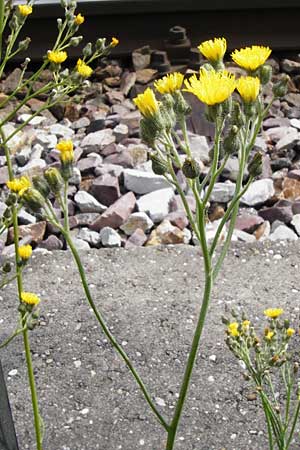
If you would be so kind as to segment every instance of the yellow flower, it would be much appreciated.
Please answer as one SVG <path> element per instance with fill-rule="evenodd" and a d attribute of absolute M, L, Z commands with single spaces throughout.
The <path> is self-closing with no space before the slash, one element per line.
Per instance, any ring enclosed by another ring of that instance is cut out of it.
<path fill-rule="evenodd" d="M 185 84 L 187 88 L 186 91 L 192 93 L 197 96 L 199 100 L 206 104 L 211 106 L 223 102 L 229 98 L 233 92 L 236 86 L 236 83 L 234 75 L 225 70 L 217 72 L 214 70 L 209 70 L 201 69 L 199 80 L 194 74 L 189 80 L 185 80 Z"/>
<path fill-rule="evenodd" d="M 80 59 L 78 59 L 76 67 L 78 72 L 83 78 L 87 78 L 91 76 L 93 72 L 93 70 L 91 67 L 84 63 L 84 61 Z"/>
<path fill-rule="evenodd" d="M 265 310 L 264 309 L 264 314 L 266 317 L 274 319 L 278 317 L 283 314 L 284 310 L 280 308 L 270 308 Z"/>
<path fill-rule="evenodd" d="M 22 302 L 31 305 L 36 305 L 40 302 L 40 298 L 35 294 L 30 292 L 23 292 L 25 291 L 21 292 L 21 298 Z"/>
<path fill-rule="evenodd" d="M 32 252 L 32 249 L 31 245 L 23 245 L 18 248 L 18 252 L 20 257 L 23 261 L 27 261 L 31 256 Z"/>
<path fill-rule="evenodd" d="M 184 76 L 184 75 L 178 72 L 176 72 L 165 76 L 161 79 L 155 82 L 154 85 L 157 91 L 161 94 L 172 93 L 181 88 L 183 82 Z"/>
<path fill-rule="evenodd" d="M 10 190 L 11 191 L 20 195 L 21 197 L 27 188 L 28 189 L 31 185 L 30 179 L 24 176 L 20 178 L 16 178 L 10 181 L 7 181 L 6 185 Z"/>
<path fill-rule="evenodd" d="M 56 64 L 60 64 L 64 62 L 67 58 L 68 56 L 66 52 L 64 51 L 48 51 L 48 52 L 47 56 L 49 61 L 54 63 Z"/>
<path fill-rule="evenodd" d="M 288 328 L 286 331 L 286 333 L 288 337 L 292 337 L 295 333 L 295 330 L 292 328 Z"/>
<path fill-rule="evenodd" d="M 239 50 L 235 50 L 231 55 L 232 58 L 235 63 L 246 70 L 253 71 L 265 63 L 265 62 L 269 57 L 271 53 L 271 48 L 262 46 L 257 46 L 253 45 L 252 47 L 247 47 Z"/>
<path fill-rule="evenodd" d="M 227 329 L 230 335 L 234 337 L 238 337 L 240 334 L 238 330 L 239 325 L 238 322 L 234 322 L 229 324 Z"/>
<path fill-rule="evenodd" d="M 146 117 L 151 117 L 157 113 L 159 109 L 159 104 L 156 99 L 155 95 L 152 89 L 151 88 L 147 88 L 143 93 L 138 95 L 133 101 L 138 108 L 142 115 Z"/>
<path fill-rule="evenodd" d="M 265 334 L 265 338 L 270 341 L 274 335 L 275 333 L 273 331 L 267 330 Z"/>
<path fill-rule="evenodd" d="M 244 320 L 242 323 L 242 325 L 244 329 L 248 329 L 250 325 L 251 322 L 248 320 Z"/>
<path fill-rule="evenodd" d="M 245 103 L 250 103 L 255 101 L 259 93 L 260 87 L 260 81 L 258 77 L 255 77 L 248 76 L 244 77 L 240 77 L 238 81 L 237 82 L 237 89 L 242 98 Z"/>
<path fill-rule="evenodd" d="M 73 142 L 70 140 L 62 140 L 56 145 L 56 149 L 60 151 L 61 153 L 73 151 Z"/>
<path fill-rule="evenodd" d="M 31 14 L 32 14 L 32 6 L 25 4 L 23 5 L 18 5 L 18 9 L 20 14 L 21 15 L 25 17 Z"/>
<path fill-rule="evenodd" d="M 75 17 L 75 21 L 74 19 L 75 24 L 79 26 L 80 25 L 84 23 L 85 19 L 84 15 L 83 17 L 81 13 L 77 14 Z"/>
<path fill-rule="evenodd" d="M 112 37 L 111 42 L 110 46 L 111 45 L 113 47 L 117 46 L 119 44 L 119 40 L 115 37 Z"/>
<path fill-rule="evenodd" d="M 199 51 L 205 56 L 205 58 L 212 62 L 216 62 L 222 60 L 226 51 L 227 47 L 227 43 L 225 38 L 216 38 L 209 40 L 208 40 L 202 43 L 198 46 Z"/>

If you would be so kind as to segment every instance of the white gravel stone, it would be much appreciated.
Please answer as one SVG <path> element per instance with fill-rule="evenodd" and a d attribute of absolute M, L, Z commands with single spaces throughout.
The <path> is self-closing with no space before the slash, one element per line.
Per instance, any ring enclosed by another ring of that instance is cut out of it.
<path fill-rule="evenodd" d="M 276 228 L 276 229 L 269 237 L 269 239 L 273 241 L 280 240 L 297 240 L 298 238 L 297 234 L 295 232 L 285 225 L 281 225 Z"/>
<path fill-rule="evenodd" d="M 127 189 L 128 190 L 138 194 L 146 194 L 160 189 L 169 188 L 170 184 L 163 176 L 154 174 L 154 173 L 148 172 L 132 169 L 124 169 L 124 184 Z"/>
<path fill-rule="evenodd" d="M 255 242 L 256 240 L 255 236 L 244 231 L 243 230 L 235 229 L 233 233 L 232 240 L 236 240 L 244 242 L 249 243 Z"/>
<path fill-rule="evenodd" d="M 169 212 L 171 200 L 174 198 L 174 192 L 172 188 L 167 188 L 165 189 L 161 189 L 142 196 L 137 200 L 137 207 L 140 212 L 144 212 L 150 216 L 151 220 L 155 223 L 160 222 L 166 217 Z"/>
<path fill-rule="evenodd" d="M 44 148 L 51 149 L 55 148 L 58 141 L 58 140 L 55 134 L 45 134 L 44 130 L 37 130 L 38 132 L 35 141 L 44 147 Z"/>
<path fill-rule="evenodd" d="M 254 181 L 246 192 L 242 197 L 241 202 L 248 206 L 254 206 L 265 203 L 268 200 L 275 194 L 274 184 L 272 179 L 264 179 L 260 180 Z"/>
<path fill-rule="evenodd" d="M 13 369 L 8 372 L 8 376 L 12 377 L 17 375 L 18 374 L 18 370 L 17 369 Z"/>
<path fill-rule="evenodd" d="M 295 229 L 298 235 L 300 236 L 300 214 L 295 214 L 297 215 L 294 215 L 292 220 L 291 223 Z"/>
<path fill-rule="evenodd" d="M 29 162 L 30 158 L 32 151 L 30 146 L 25 146 L 25 147 L 15 154 L 15 158 L 19 166 L 23 166 Z"/>
<path fill-rule="evenodd" d="M 114 135 L 113 134 L 113 130 L 109 128 L 105 129 L 90 133 L 86 136 L 84 138 L 82 141 L 81 146 L 83 150 L 87 153 L 94 152 L 98 152 L 108 145 L 113 143 L 116 139 Z"/>
<path fill-rule="evenodd" d="M 41 159 L 34 159 L 30 161 L 27 164 L 21 168 L 18 169 L 18 173 L 22 174 L 27 172 L 31 172 L 40 171 L 46 168 L 46 164 L 45 160 Z"/>
<path fill-rule="evenodd" d="M 89 250 L 90 248 L 89 244 L 85 241 L 81 239 L 75 238 L 73 238 L 73 243 L 78 251 L 82 251 Z"/>
<path fill-rule="evenodd" d="M 69 180 L 69 184 L 72 185 L 79 185 L 82 179 L 82 178 L 80 170 L 76 167 L 74 167 L 73 170 L 73 174 L 71 178 Z"/>
<path fill-rule="evenodd" d="M 214 187 L 209 200 L 215 202 L 222 203 L 226 203 L 230 201 L 233 198 L 235 189 L 235 183 L 229 182 L 231 181 L 227 181 L 223 183 L 216 183 Z"/>
<path fill-rule="evenodd" d="M 101 244 L 105 247 L 110 247 L 108 248 L 115 247 L 120 247 L 121 245 L 121 239 L 117 231 L 110 227 L 104 227 L 100 232 L 100 236 Z"/>
<path fill-rule="evenodd" d="M 40 125 L 47 120 L 47 118 L 43 116 L 36 116 L 32 118 L 29 123 L 31 125 L 36 126 Z M 33 115 L 29 114 L 23 113 L 25 114 L 21 114 L 18 118 L 18 121 L 21 123 L 27 122 L 32 116 Z"/>
<path fill-rule="evenodd" d="M 90 212 L 94 212 L 101 213 L 103 212 L 108 208 L 104 205 L 103 205 L 95 199 L 92 195 L 85 191 L 79 191 L 74 195 L 74 200 L 76 204 L 79 208 L 81 212 L 85 213 Z"/>
<path fill-rule="evenodd" d="M 101 243 L 101 240 L 100 235 L 98 232 L 91 230 L 87 228 L 81 228 L 78 233 L 77 238 L 81 239 L 85 241 L 89 244 L 94 247 L 99 247 Z"/>
<path fill-rule="evenodd" d="M 71 139 L 74 135 L 75 133 L 73 129 L 65 125 L 58 124 L 54 124 L 50 126 L 50 133 L 57 136 L 57 137 L 65 139 Z"/>
<path fill-rule="evenodd" d="M 120 229 L 125 232 L 125 234 L 129 236 L 133 234 L 136 229 L 139 228 L 143 230 L 145 232 L 149 231 L 153 226 L 153 222 L 147 214 L 143 212 L 135 212 L 130 215 L 128 219 L 124 224 L 120 226 Z"/>

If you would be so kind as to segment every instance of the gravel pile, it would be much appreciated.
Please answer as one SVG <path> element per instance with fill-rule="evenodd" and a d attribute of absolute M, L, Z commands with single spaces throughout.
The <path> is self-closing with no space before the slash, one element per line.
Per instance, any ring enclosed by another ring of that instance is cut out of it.
<path fill-rule="evenodd" d="M 151 68 L 149 55 L 133 52 L 133 69 L 126 69 L 113 60 L 97 68 L 93 76 L 91 85 L 77 97 L 38 116 L 9 142 L 17 175 L 34 175 L 42 172 L 47 167 L 58 164 L 59 156 L 55 146 L 60 139 L 72 139 L 75 148 L 76 166 L 69 190 L 69 211 L 72 234 L 78 249 L 106 247 L 123 247 L 150 246 L 161 244 L 195 244 L 183 206 L 178 195 L 162 176 L 154 174 L 148 159 L 149 149 L 139 138 L 139 126 L 140 114 L 135 108 L 132 99 L 160 76 L 158 70 Z M 297 240 L 300 235 L 300 94 L 300 62 L 286 59 L 280 60 L 270 59 L 274 74 L 273 81 L 277 80 L 280 73 L 284 72 L 290 75 L 289 91 L 285 97 L 275 102 L 256 142 L 255 149 L 263 152 L 263 173 L 243 197 L 233 239 L 246 242 L 268 239 L 273 240 Z M 231 156 L 212 194 L 209 212 L 208 234 L 212 237 L 227 206 L 233 195 L 238 167 L 237 157 Z M 65 248 L 65 244 L 58 231 L 38 217 L 23 209 L 19 213 L 20 233 L 21 237 L 35 246 L 49 250 Z M 210 162 L 209 154 L 212 143 L 210 136 L 200 136 L 190 131 L 192 154 L 201 162 L 203 173 L 207 172 Z M 37 110 L 45 99 L 31 99 L 19 112 L 15 121 L 5 125 L 4 132 L 8 135 L 29 118 L 29 114 Z M 15 69 L 2 83 L 0 87 L 2 97 L 12 92 L 19 80 L 19 69 Z M 13 250 L 11 229 L 1 240 L 4 254 L 10 254 Z M 196 207 L 183 174 L 179 172 L 178 177 L 192 209 Z M 5 187 L 8 175 L 3 154 L 0 158 L 0 186 Z M 270 100 L 272 83 L 266 88 L 266 103 Z M 0 213 L 4 210 L 5 188 L 0 203 Z M 46 83 L 49 73 L 45 72 L 39 84 Z M 2 109 L 0 114 L 3 118 L 9 110 Z"/>

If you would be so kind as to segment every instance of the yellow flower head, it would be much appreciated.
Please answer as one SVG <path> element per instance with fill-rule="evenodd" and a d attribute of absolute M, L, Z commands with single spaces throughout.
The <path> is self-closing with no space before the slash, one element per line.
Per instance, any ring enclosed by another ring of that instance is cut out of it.
<path fill-rule="evenodd" d="M 239 50 L 235 50 L 231 55 L 234 62 L 241 67 L 249 71 L 254 71 L 259 67 L 264 64 L 269 57 L 271 53 L 271 49 L 269 47 L 259 46 L 254 45 L 251 47 L 247 47 Z"/>
<path fill-rule="evenodd" d="M 227 49 L 227 43 L 225 38 L 213 38 L 215 39 L 208 40 L 202 43 L 198 46 L 199 51 L 204 55 L 206 59 L 212 62 L 216 62 L 222 60 Z"/>
<path fill-rule="evenodd" d="M 138 108 L 141 113 L 144 117 L 151 117 L 157 113 L 159 109 L 159 104 L 156 99 L 155 95 L 152 89 L 151 88 L 147 88 L 142 94 L 140 94 L 133 100 L 135 104 Z"/>
<path fill-rule="evenodd" d="M 279 316 L 283 314 L 284 310 L 280 308 L 271 308 L 264 310 L 264 315 L 269 318 L 275 319 L 279 317 Z"/>
<path fill-rule="evenodd" d="M 165 76 L 161 79 L 155 82 L 154 85 L 157 91 L 161 94 L 172 93 L 181 88 L 183 82 L 184 76 L 184 75 L 178 72 L 176 72 Z"/>
<path fill-rule="evenodd" d="M 229 324 L 227 329 L 230 335 L 234 337 L 238 337 L 240 334 L 238 330 L 239 325 L 238 322 L 234 322 Z"/>
<path fill-rule="evenodd" d="M 288 337 L 292 337 L 295 333 L 295 330 L 292 328 L 288 328 L 286 331 L 286 333 Z"/>
<path fill-rule="evenodd" d="M 68 56 L 66 52 L 64 51 L 48 51 L 48 52 L 47 56 L 49 61 L 56 64 L 60 64 L 64 62 L 67 58 Z"/>
<path fill-rule="evenodd" d="M 113 47 L 117 46 L 119 44 L 119 40 L 115 37 L 112 37 L 111 42 L 110 46 L 111 45 Z"/>
<path fill-rule="evenodd" d="M 8 180 L 6 184 L 10 191 L 11 191 L 20 195 L 21 197 L 27 188 L 28 189 L 31 185 L 31 183 L 28 177 L 22 176 L 23 177 L 12 179 L 14 180 L 9 181 Z"/>
<path fill-rule="evenodd" d="M 92 75 L 93 71 L 94 70 L 83 61 L 84 60 L 78 59 L 76 67 L 77 68 L 77 72 L 84 78 L 88 78 Z"/>
<path fill-rule="evenodd" d="M 247 330 L 248 329 L 250 325 L 250 321 L 248 320 L 244 320 L 242 323 L 243 329 Z"/>
<path fill-rule="evenodd" d="M 20 257 L 22 261 L 26 261 L 29 260 L 32 254 L 32 249 L 31 245 L 23 245 L 18 248 L 18 252 Z"/>
<path fill-rule="evenodd" d="M 75 24 L 79 26 L 84 23 L 85 19 L 84 15 L 83 17 L 81 13 L 80 13 L 76 15 L 74 20 Z"/>
<path fill-rule="evenodd" d="M 61 162 L 66 163 L 71 163 L 75 160 L 74 159 L 73 142 L 70 140 L 62 140 L 56 145 L 56 149 L 60 151 L 60 156 Z"/>
<path fill-rule="evenodd" d="M 185 80 L 185 84 L 187 88 L 186 91 L 192 93 L 197 96 L 199 100 L 206 104 L 211 106 L 217 104 L 221 103 L 228 99 L 231 95 L 236 87 L 236 83 L 234 75 L 225 70 L 218 72 L 214 70 L 209 70 L 201 69 L 199 80 L 195 74 L 189 80 Z"/>
<path fill-rule="evenodd" d="M 30 292 L 23 292 L 25 291 L 21 292 L 21 299 L 23 303 L 27 303 L 26 304 L 35 306 L 36 305 L 40 302 L 40 298 L 35 294 Z"/>
<path fill-rule="evenodd" d="M 270 341 L 273 337 L 275 333 L 274 332 L 269 330 L 270 329 L 266 329 L 265 334 L 265 339 L 266 339 Z"/>
<path fill-rule="evenodd" d="M 260 87 L 260 81 L 258 77 L 255 77 L 247 76 L 245 77 L 240 77 L 237 82 L 237 89 L 240 95 L 245 103 L 250 103 L 255 101 L 259 93 Z"/>
<path fill-rule="evenodd" d="M 32 6 L 25 4 L 21 5 L 18 5 L 18 10 L 21 16 L 25 17 L 31 14 L 32 14 Z"/>

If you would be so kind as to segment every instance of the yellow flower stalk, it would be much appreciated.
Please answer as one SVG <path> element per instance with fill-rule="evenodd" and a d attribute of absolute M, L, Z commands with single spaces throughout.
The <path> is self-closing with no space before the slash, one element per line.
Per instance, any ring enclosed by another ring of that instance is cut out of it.
<path fill-rule="evenodd" d="M 228 325 L 228 331 L 230 335 L 234 337 L 238 337 L 240 334 L 238 330 L 239 325 L 238 322 L 233 322 Z"/>
<path fill-rule="evenodd" d="M 25 291 L 21 292 L 21 299 L 23 303 L 27 303 L 26 304 L 35 306 L 36 305 L 40 302 L 40 298 L 35 294 L 30 292 L 23 292 Z"/>
<path fill-rule="evenodd" d="M 241 67 L 249 71 L 254 71 L 259 67 L 264 64 L 269 57 L 271 53 L 271 48 L 262 46 L 257 46 L 253 45 L 252 47 L 247 47 L 239 50 L 235 50 L 231 55 L 234 62 Z"/>
<path fill-rule="evenodd" d="M 156 89 L 160 94 L 164 94 L 168 93 L 171 94 L 176 91 L 181 89 L 184 78 L 184 75 L 178 72 L 176 72 L 165 76 L 161 79 L 157 80 L 154 84 L 154 85 Z"/>
<path fill-rule="evenodd" d="M 284 310 L 280 308 L 271 308 L 264 310 L 264 315 L 269 318 L 275 319 L 279 317 L 279 316 L 283 314 Z"/>
<path fill-rule="evenodd" d="M 111 45 L 113 47 L 117 46 L 119 44 L 119 40 L 115 37 L 112 37 L 111 42 L 110 46 Z"/>
<path fill-rule="evenodd" d="M 32 14 L 32 6 L 25 4 L 21 4 L 23 5 L 18 5 L 18 10 L 21 16 L 25 17 L 31 14 Z"/>
<path fill-rule="evenodd" d="M 48 51 L 48 52 L 47 56 L 49 61 L 56 64 L 60 64 L 64 62 L 67 58 L 68 57 L 67 52 L 63 51 Z"/>
<path fill-rule="evenodd" d="M 21 260 L 25 262 L 29 260 L 32 254 L 32 249 L 31 245 L 27 244 L 29 245 L 24 245 L 19 247 L 18 250 L 19 255 L 21 259 Z"/>
<path fill-rule="evenodd" d="M 11 191 L 20 195 L 21 197 L 27 188 L 28 189 L 31 185 L 31 183 L 28 177 L 22 176 L 23 177 L 12 179 L 14 180 L 9 181 L 8 180 L 6 184 L 10 191 Z"/>
<path fill-rule="evenodd" d="M 246 77 L 240 77 L 237 82 L 237 89 L 240 95 L 245 103 L 251 103 L 255 101 L 259 94 L 260 86 L 260 81 L 258 77 L 244 76 Z"/>
<path fill-rule="evenodd" d="M 83 78 L 89 78 L 92 74 L 93 73 L 93 69 L 84 62 L 83 60 L 79 59 L 78 60 L 76 65 L 77 71 Z"/>
<path fill-rule="evenodd" d="M 288 337 L 292 337 L 295 333 L 295 330 L 292 328 L 288 328 L 286 331 L 286 333 Z"/>
<path fill-rule="evenodd" d="M 184 82 L 186 87 L 185 91 L 189 92 L 193 94 L 201 101 L 206 104 L 210 106 L 221 103 L 228 99 L 232 94 L 236 86 L 236 83 L 234 75 L 225 70 L 218 72 L 214 70 L 209 70 L 201 69 L 199 80 L 195 74 L 188 80 Z"/>
<path fill-rule="evenodd" d="M 75 24 L 79 26 L 84 23 L 85 19 L 84 15 L 83 17 L 81 13 L 80 13 L 75 16 L 75 21 L 74 19 Z"/>
<path fill-rule="evenodd" d="M 198 46 L 199 51 L 204 55 L 206 59 L 213 63 L 217 62 L 222 60 L 227 49 L 227 43 L 225 38 L 216 38 L 209 40 L 205 41 Z"/>
<path fill-rule="evenodd" d="M 133 101 L 138 108 L 141 113 L 144 117 L 153 117 L 159 110 L 159 104 L 152 89 L 151 88 L 147 88 L 143 93 L 138 95 Z"/>

